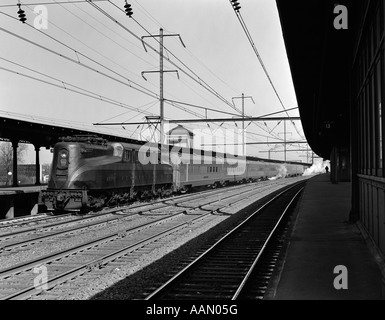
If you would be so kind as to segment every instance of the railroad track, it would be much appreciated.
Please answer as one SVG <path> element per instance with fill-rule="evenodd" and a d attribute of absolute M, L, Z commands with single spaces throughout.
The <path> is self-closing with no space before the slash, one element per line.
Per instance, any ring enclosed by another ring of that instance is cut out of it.
<path fill-rule="evenodd" d="M 166 198 L 158 199 L 153 201 L 136 203 L 125 206 L 120 206 L 113 208 L 106 208 L 102 211 L 92 212 L 85 216 L 80 214 L 72 213 L 66 213 L 55 215 L 52 213 L 41 213 L 37 215 L 29 215 L 8 219 L 0 220 L 0 237 L 10 232 L 6 231 L 16 229 L 21 231 L 30 231 L 36 228 L 40 229 L 44 227 L 52 227 L 57 225 L 66 224 L 64 223 L 56 223 L 56 221 L 62 221 L 67 220 L 71 223 L 71 220 L 81 220 L 85 217 L 92 217 L 96 215 L 107 215 L 121 210 L 127 207 L 132 210 L 141 209 L 146 210 L 146 206 L 152 210 L 168 206 L 165 204 L 167 200 L 171 201 L 180 200 L 184 198 L 189 198 L 193 200 L 199 198 L 203 195 L 206 196 L 211 194 L 218 193 L 218 189 L 207 190 Z M 230 190 L 239 188 L 239 186 L 230 186 L 222 190 Z M 240 185 L 244 188 L 249 185 Z M 21 228 L 27 225 L 26 229 Z M 30 224 L 33 227 L 28 227 Z"/>
<path fill-rule="evenodd" d="M 199 199 L 202 201 L 202 193 L 197 194 L 185 195 L 172 199 L 160 200 L 150 204 L 141 204 L 129 207 L 115 208 L 102 213 L 78 217 L 69 215 L 64 215 L 64 221 L 53 222 L 15 230 L 10 232 L 0 233 L 0 252 L 9 251 L 23 247 L 25 249 L 27 245 L 45 241 L 53 240 L 57 237 L 82 232 L 87 229 L 92 228 L 101 227 L 108 223 L 116 223 L 122 220 L 132 219 L 134 216 L 141 215 L 144 217 L 146 213 L 154 212 L 167 208 L 170 218 L 174 214 L 178 214 L 189 208 L 193 208 L 197 205 L 193 203 Z M 222 201 L 231 201 L 232 198 L 238 197 L 239 189 L 228 189 L 206 192 L 204 202 L 200 205 L 206 207 Z M 246 185 L 242 187 L 244 193 L 252 193 L 259 189 L 271 188 L 272 185 L 263 186 L 257 185 Z M 210 196 L 220 197 L 214 200 L 210 200 Z M 61 216 L 57 216 L 57 220 L 62 220 Z M 217 210 L 214 206 L 212 210 Z"/>
<path fill-rule="evenodd" d="M 52 293 L 57 285 L 85 274 L 91 274 L 110 264 L 119 263 L 123 264 L 139 257 L 133 253 L 143 250 L 153 250 L 147 248 L 161 245 L 163 239 L 186 228 L 190 228 L 195 224 L 204 225 L 215 219 L 222 211 L 229 207 L 243 202 L 261 188 L 245 188 L 239 198 L 239 185 L 238 190 L 234 189 L 226 195 L 211 192 L 212 200 L 201 203 L 200 207 L 183 207 L 183 202 L 178 200 L 190 202 L 194 199 L 202 199 L 202 195 L 194 194 L 189 197 L 185 195 L 178 199 L 166 199 L 156 204 L 151 210 L 161 209 L 166 202 L 173 204 L 177 211 L 171 214 L 164 215 L 159 219 L 97 238 L 63 250 L 28 261 L 19 264 L 5 269 L 0 270 L 0 299 L 25 299 L 46 292 L 34 284 L 37 275 L 32 272 L 43 266 L 47 268 L 49 276 L 46 284 Z M 266 186 L 265 191 L 272 187 Z M 146 211 L 149 205 L 145 203 Z M 219 204 L 214 206 L 214 202 Z M 152 216 L 157 216 L 156 212 Z M 124 262 L 115 262 L 120 260 Z"/>
<path fill-rule="evenodd" d="M 44 223 L 51 220 L 57 220 L 57 217 L 47 213 L 39 213 L 41 214 L 33 215 L 27 215 L 14 218 L 10 219 L 6 219 L 0 220 L 0 232 L 1 232 L 6 229 L 21 227 L 25 225 L 34 224 Z M 68 215 L 69 216 L 72 214 L 65 214 L 60 216 L 65 219 Z"/>
<path fill-rule="evenodd" d="M 157 241 L 169 234 L 189 225 L 198 219 L 202 219 L 212 214 L 207 213 L 199 216 L 184 215 L 183 219 L 178 219 L 172 223 L 163 224 L 159 223 L 153 223 L 133 229 L 129 229 L 125 232 L 121 232 L 86 243 L 67 250 L 33 260 L 0 272 L 1 285 L 0 286 L 0 299 L 4 300 L 13 299 L 25 299 L 37 294 L 41 293 L 41 288 L 37 288 L 34 284 L 34 280 L 37 276 L 32 272 L 34 268 L 44 265 L 47 266 L 49 276 L 45 285 L 51 289 L 55 286 L 66 281 L 81 275 L 86 272 L 90 272 L 99 268 L 138 249 Z M 147 231 L 143 232 L 147 227 Z"/>
<path fill-rule="evenodd" d="M 49 278 L 46 284 L 49 288 L 81 275 L 86 272 L 89 272 L 127 255 L 138 249 L 158 241 L 164 237 L 173 233 L 187 226 L 191 227 L 192 224 L 204 219 L 208 223 L 213 217 L 213 212 L 210 210 L 198 209 L 194 208 L 189 211 L 184 210 L 177 213 L 149 223 L 114 234 L 96 239 L 87 243 L 50 255 L 49 255 L 6 269 L 0 270 L 0 278 L 2 281 L 0 285 L 0 299 L 25 299 L 41 292 L 33 283 L 36 276 L 30 270 L 45 265 L 49 265 Z M 217 211 L 229 207 L 229 203 L 217 207 Z M 243 199 L 237 199 L 233 204 L 245 200 Z M 20 286 L 25 288 L 20 290 Z M 178 215 L 179 219 L 175 219 Z"/>
<path fill-rule="evenodd" d="M 165 283 L 146 297 L 145 300 L 192 299 L 231 299 L 246 298 L 252 296 L 263 297 L 263 292 L 266 288 L 266 274 L 255 274 L 256 269 L 267 270 L 261 264 L 267 261 L 262 258 L 270 243 L 274 241 L 274 237 L 290 207 L 303 189 L 303 183 L 299 183 L 280 193 L 253 213 L 245 220 L 234 228 Z M 256 277 L 264 278 L 263 287 L 254 284 L 249 286 L 249 280 Z M 277 259 L 277 252 L 270 252 L 270 260 Z M 270 274 L 273 270 L 268 266 Z"/>

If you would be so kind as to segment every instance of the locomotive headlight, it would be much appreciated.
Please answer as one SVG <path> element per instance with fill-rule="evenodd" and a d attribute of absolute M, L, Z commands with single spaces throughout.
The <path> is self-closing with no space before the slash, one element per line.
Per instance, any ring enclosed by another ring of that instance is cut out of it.
<path fill-rule="evenodd" d="M 60 150 L 59 153 L 59 165 L 62 167 L 67 167 L 68 165 L 68 151 L 66 150 Z"/>

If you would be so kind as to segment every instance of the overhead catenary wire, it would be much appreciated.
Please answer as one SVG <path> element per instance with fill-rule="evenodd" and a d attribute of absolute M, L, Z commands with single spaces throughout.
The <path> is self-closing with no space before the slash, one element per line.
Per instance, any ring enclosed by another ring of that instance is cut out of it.
<path fill-rule="evenodd" d="M 98 73 L 99 74 L 104 75 L 110 78 L 118 81 L 123 84 L 128 85 L 121 81 L 95 69 L 86 65 L 79 60 L 78 54 L 82 56 L 116 74 L 122 77 L 126 80 L 135 84 L 139 86 L 145 90 L 147 90 L 152 93 L 151 97 L 158 97 L 158 95 L 152 92 L 146 88 L 139 85 L 133 81 L 125 77 L 109 68 L 104 66 L 104 65 L 99 63 L 85 55 L 74 49 L 69 46 L 45 33 L 40 30 L 39 31 L 46 36 L 47 36 L 69 49 L 73 51 L 77 55 L 77 60 L 68 57 L 58 53 L 54 52 L 58 55 L 78 64 L 88 68 Z M 191 114 L 202 117 L 198 114 L 190 110 L 183 107 L 174 102 L 169 102 L 174 106 Z M 129 87 L 133 88 L 133 89 L 141 91 L 143 93 L 149 94 L 147 91 L 147 93 L 129 84 Z M 46 50 L 53 52 L 53 51 L 45 47 Z M 140 38 L 133 33 L 139 41 Z M 28 40 L 22 37 L 20 37 L 24 40 Z M 35 43 L 35 45 L 42 46 Z M 152 48 L 151 46 L 147 44 L 148 46 Z M 153 48 L 156 52 L 157 50 Z M 115 18 L 110 17 L 113 19 Z M 144 29 L 146 28 L 141 27 Z M 222 111 L 217 111 L 220 112 Z"/>
<path fill-rule="evenodd" d="M 198 115 L 196 113 L 190 112 L 183 107 L 180 107 L 177 102 L 171 102 L 172 105 L 180 109 L 188 112 L 194 115 Z M 79 41 L 90 49 L 94 51 L 96 50 L 94 50 L 84 43 L 76 38 L 75 38 L 67 32 L 61 28 L 56 26 L 59 29 L 66 33 L 66 34 Z M 79 19 L 80 19 L 79 16 L 75 14 L 69 10 L 65 8 L 64 9 L 66 10 Z M 99 32 L 98 30 L 88 23 L 82 20 L 85 23 L 94 29 Z M 97 52 L 98 54 L 111 61 L 113 61 L 112 60 L 101 54 Z M 77 56 L 78 51 L 75 51 L 77 50 L 71 48 L 75 53 Z M 218 110 L 216 111 L 222 113 L 224 113 L 222 111 Z M 102 34 L 107 37 L 104 33 L 100 33 Z M 78 57 L 78 61 L 80 64 L 80 61 Z M 191 104 L 190 104 L 190 106 L 195 106 Z M 108 27 L 104 25 L 105 24 L 102 24 L 106 27 Z M 121 67 L 123 67 L 119 65 L 120 64 L 117 64 Z M 57 2 L 55 0 L 53 1 Z M 113 41 L 113 42 L 117 43 L 114 41 Z M 61 44 L 63 44 L 62 41 Z"/>
<path fill-rule="evenodd" d="M 141 60 L 148 65 L 152 66 L 153 64 L 146 60 L 142 57 L 136 54 L 131 50 L 130 50 L 117 41 L 116 41 L 90 23 L 83 19 L 77 14 L 70 10 L 68 7 L 61 5 L 61 7 L 82 22 L 103 36 L 107 39 L 126 51 L 133 55 L 137 58 Z M 135 45 L 134 43 L 121 36 L 99 20 L 90 15 L 78 5 L 74 4 L 73 6 L 76 10 L 81 11 L 89 16 L 89 17 L 103 26 L 103 29 L 107 29 L 113 32 L 123 40 L 127 42 L 132 46 L 140 47 Z M 129 70 L 120 64 L 117 63 L 111 59 L 101 54 L 86 44 L 63 29 L 54 24 L 51 20 L 49 24 L 52 24 L 59 29 L 71 37 L 75 39 L 80 42 L 88 48 L 95 52 L 96 52 L 104 58 L 117 65 L 121 68 L 129 72 Z M 52 0 L 56 2 L 56 0 Z M 104 0 L 107 1 L 109 0 Z"/>
<path fill-rule="evenodd" d="M 124 79 L 127 83 L 111 76 L 106 73 L 96 69 L 82 62 L 78 59 L 76 60 L 63 54 L 51 49 L 46 46 L 37 43 L 22 36 L 1 27 L 0 26 L 0 30 L 22 40 L 47 51 L 51 53 L 74 63 L 81 66 L 93 71 L 103 76 L 107 77 L 124 85 L 128 86 L 133 89 L 141 92 L 154 98 L 158 98 L 158 95 L 150 90 L 130 79 L 122 75 L 108 67 L 84 54 L 79 51 L 72 48 L 61 41 L 40 30 L 35 28 L 31 25 L 27 23 L 24 23 L 28 26 L 46 36 L 65 47 L 73 52 L 78 56 L 79 55 L 84 58 L 100 66 L 118 76 Z M 0 13 L 5 15 L 13 19 L 17 19 L 1 11 Z"/>
<path fill-rule="evenodd" d="M 235 93 L 236 91 L 235 89 L 230 86 L 227 82 L 222 79 L 215 73 L 211 70 L 197 57 L 193 54 L 193 52 L 186 47 L 185 50 L 193 59 L 205 69 L 213 76 L 218 80 L 225 85 Z M 142 5 L 137 1 L 133 0 L 135 4 L 139 7 L 139 10 L 141 10 L 160 28 L 162 28 L 162 24 Z M 169 50 L 165 46 L 166 54 L 168 54 Z M 191 87 L 189 89 L 193 90 Z M 111 2 L 110 0 L 107 1 Z M 149 33 L 148 30 L 147 33 Z"/>
<path fill-rule="evenodd" d="M 24 68 L 30 71 L 43 75 L 48 78 L 55 81 L 59 82 L 59 84 L 28 75 L 24 73 L 0 66 L 0 69 L 15 74 L 53 86 L 66 90 L 77 93 L 82 95 L 114 105 L 124 108 L 132 110 L 137 112 L 146 113 L 153 116 L 155 113 L 150 113 L 118 101 L 112 99 L 101 95 L 97 93 L 84 89 L 61 80 L 42 73 L 21 65 L 0 57 L 1 60 L 5 60 L 9 62 Z M 74 89 L 69 88 L 73 87 Z"/>
<path fill-rule="evenodd" d="M 46 2 L 28 3 L 21 3 L 26 6 L 29 5 L 36 5 L 34 6 L 41 5 L 50 5 L 65 4 L 84 3 L 89 2 L 89 0 L 75 0 L 71 1 L 55 1 L 54 3 L 52 2 Z M 15 4 L 8 4 L 4 5 L 0 5 L 0 8 L 13 7 L 17 5 Z M 91 0 L 94 2 L 105 2 L 109 0 L 107 0 Z"/>
<path fill-rule="evenodd" d="M 83 61 L 84 57 L 82 57 L 80 53 L 76 50 L 74 50 L 71 48 L 76 55 L 78 56 L 77 59 L 72 59 L 75 61 L 72 61 L 78 63 L 76 64 L 82 63 L 82 59 Z M 177 104 L 175 104 L 179 102 L 175 101 L 171 101 L 173 102 L 175 107 L 177 107 Z M 155 93 L 153 98 L 157 99 L 157 95 Z M 68 83 L 65 82 L 65 85 L 63 82 L 63 86 L 67 85 L 68 87 Z M 218 110 L 218 112 L 222 112 L 223 111 Z M 149 91 L 151 91 L 147 89 L 148 88 L 144 88 L 146 89 Z M 98 72 L 99 74 L 101 73 L 99 72 Z M 193 106 L 192 103 L 191 106 Z M 79 57 L 78 55 L 79 53 Z M 130 79 L 129 81 L 131 81 Z"/>
<path fill-rule="evenodd" d="M 11 32 L 0 27 L 0 30 L 8 33 L 37 46 L 68 60 L 77 64 L 81 65 L 98 73 L 106 76 L 125 85 L 129 85 L 128 84 L 106 74 L 82 63 L 48 48 Z M 122 103 L 116 102 L 111 99 L 110 98 L 108 102 L 106 98 L 100 98 L 100 95 L 93 93 L 93 95 L 83 92 L 78 91 L 73 89 L 69 89 L 69 91 L 75 92 L 95 99 L 96 98 L 114 105 L 123 107 Z M 61 85 L 51 83 L 47 81 L 16 72 L 5 68 L 0 68 L 5 71 L 12 72 L 23 76 L 32 79 L 61 88 L 66 89 L 66 87 L 62 85 L 67 82 L 58 80 L 63 84 Z M 188 109 L 180 106 L 176 103 L 170 102 L 172 105 L 182 109 L 194 115 L 198 115 L 197 114 Z M 151 97 L 159 98 L 155 94 Z M 137 112 L 141 112 L 144 110 L 137 110 Z M 129 87 L 133 87 L 130 84 Z M 153 113 L 150 115 L 154 115 Z M 75 52 L 79 53 L 78 51 Z"/>
<path fill-rule="evenodd" d="M 86 92 L 82 92 L 78 90 L 66 88 L 65 85 L 70 86 L 67 82 L 55 79 L 61 83 L 61 85 L 52 83 L 41 79 L 24 74 L 5 68 L 0 68 L 5 71 L 11 72 L 19 75 L 28 78 L 60 88 L 76 93 L 106 102 L 114 105 L 124 107 L 124 104 L 105 97 L 103 97 L 95 93 Z M 78 61 L 48 48 L 37 43 L 27 39 L 12 32 L 4 29 L 0 26 L 0 30 L 8 33 L 37 46 L 57 55 L 70 61 L 85 67 L 99 74 L 104 75 L 118 82 L 133 88 L 132 86 L 120 80 L 110 76 L 104 73 Z M 197 116 L 201 116 L 186 108 L 180 106 L 175 102 L 168 102 L 172 105 L 185 111 Z M 71 48 L 73 51 L 86 57 L 86 56 L 75 50 Z M 143 113 L 143 110 L 136 109 L 137 112 Z M 155 98 L 158 98 L 158 96 L 154 94 L 155 95 L 149 95 Z M 149 113 L 149 115 L 154 115 L 154 113 Z M 140 90 L 141 92 L 146 93 L 144 92 Z"/>
<path fill-rule="evenodd" d="M 165 59 L 175 67 L 177 68 L 186 75 L 210 92 L 226 104 L 241 114 L 241 111 L 235 107 L 232 103 L 223 97 L 200 77 L 175 55 L 165 46 L 163 45 L 164 50 L 165 50 L 170 54 L 190 72 L 197 78 L 195 78 L 192 76 L 185 70 L 169 58 L 165 57 Z M 111 19 L 116 21 L 112 16 L 95 4 L 89 3 L 94 7 Z M 131 17 L 146 33 L 152 36 L 150 32 L 135 19 L 136 18 Z M 127 31 L 139 40 L 143 41 L 141 37 L 140 37 L 130 30 L 124 26 L 122 27 Z M 109 0 L 107 1 L 120 11 L 124 13 L 124 10 Z M 146 42 L 145 44 L 152 50 L 159 54 L 158 50 Z M 154 37 L 153 37 L 155 41 L 160 42 Z"/>
<path fill-rule="evenodd" d="M 280 104 L 287 115 L 289 118 L 289 114 L 287 112 L 283 102 L 271 78 L 267 70 L 260 54 L 259 53 L 257 48 L 249 31 L 240 11 L 241 10 L 234 10 L 239 22 L 240 22 L 241 26 L 245 33 L 247 38 L 249 41 L 255 54 L 256 55 L 265 74 L 275 94 L 278 99 Z M 304 138 L 300 133 L 296 127 L 295 124 L 294 126 L 297 132 L 301 138 Z M 229 0 L 229 1 L 232 6 L 231 0 Z M 295 123 L 292 121 L 293 125 Z"/>
<path fill-rule="evenodd" d="M 181 63 L 191 72 L 199 79 L 196 79 L 169 58 L 166 60 L 170 63 L 203 87 L 207 90 L 212 93 L 232 108 L 241 114 L 241 111 L 237 108 L 230 102 L 220 95 L 208 85 L 178 58 L 169 50 L 163 45 L 163 48 L 171 54 L 175 58 Z M 102 13 L 136 38 L 142 42 L 143 42 L 142 38 L 141 38 L 133 32 L 119 22 L 107 12 L 95 4 L 90 2 L 92 6 Z M 145 45 L 155 52 L 159 54 L 161 53 L 158 50 L 150 45 L 146 41 Z M 137 24 L 151 36 L 152 36 L 150 32 L 145 28 L 135 19 L 131 17 Z M 113 3 L 109 0 L 108 2 L 110 3 L 120 11 L 124 13 L 123 9 L 122 9 Z M 265 130 L 262 126 L 254 122 L 259 128 L 271 134 L 270 132 Z M 155 41 L 159 42 L 160 41 L 153 37 Z M 201 83 L 203 82 L 206 86 Z"/>
<path fill-rule="evenodd" d="M 122 28 L 128 32 L 133 36 L 143 43 L 142 38 L 137 35 L 113 17 L 107 12 L 95 4 L 91 2 L 89 4 Z M 202 85 L 202 81 L 199 77 L 199 80 L 196 79 L 170 59 L 166 58 L 168 62 L 175 66 L 181 71 L 199 84 L 206 89 L 212 93 L 213 93 L 213 89 L 209 88 L 206 86 Z M 233 104 L 222 97 L 214 90 L 214 94 L 234 109 L 239 111 Z M 158 42 L 160 41 L 155 38 L 137 21 L 131 17 L 135 22 L 151 36 Z M 157 53 L 160 54 L 158 50 L 146 42 L 145 41 L 146 46 Z M 125 13 L 122 9 L 110 1 L 109 1 L 112 5 L 122 12 Z M 170 50 L 163 46 L 167 51 L 183 64 L 176 56 L 172 54 Z M 173 103 L 174 107 L 176 105 Z M 200 115 L 197 116 L 201 117 Z"/>
<path fill-rule="evenodd" d="M 157 99 L 159 99 L 159 95 L 146 88 L 106 66 L 100 63 L 77 50 L 74 49 L 63 42 L 34 27 L 27 23 L 25 24 L 30 27 L 60 44 L 75 53 L 77 57 L 77 60 L 74 59 L 35 42 L 12 32 L 1 27 L 0 26 L 0 30 L 18 38 L 54 54 L 93 71 L 100 75 L 105 76 L 124 85 L 128 86 L 133 89 Z M 78 55 L 96 64 L 117 75 L 123 78 L 127 83 L 122 81 L 103 72 L 87 65 L 83 63 L 79 60 Z M 199 115 L 191 110 L 184 108 L 173 102 L 168 102 L 178 108 L 196 116 Z M 3 12 L 0 12 L 1 13 L 13 19 L 17 19 Z M 222 112 L 219 109 L 218 112 Z M 136 86 L 140 88 L 134 87 Z"/>
<path fill-rule="evenodd" d="M 0 26 L 0 30 L 18 38 L 54 54 L 60 57 L 84 67 L 95 72 L 100 75 L 105 76 L 111 79 L 136 90 L 140 92 L 148 95 L 154 98 L 159 99 L 159 95 L 155 93 L 124 76 L 107 67 L 93 59 L 73 48 L 45 33 L 40 30 L 36 30 L 44 35 L 52 39 L 79 55 L 104 68 L 125 79 L 128 83 L 124 82 L 101 71 L 87 65 L 78 60 L 76 60 L 42 45 L 35 42 L 31 40 L 25 38 L 1 27 Z M 196 113 L 190 110 L 183 107 L 179 106 L 175 103 L 170 103 L 174 106 L 185 111 L 191 113 L 189 114 L 197 115 Z M 2 12 L 1 13 L 12 18 L 17 19 Z M 136 88 L 132 84 L 136 85 L 143 89 Z M 31 25 L 27 24 L 28 26 L 32 27 Z"/>

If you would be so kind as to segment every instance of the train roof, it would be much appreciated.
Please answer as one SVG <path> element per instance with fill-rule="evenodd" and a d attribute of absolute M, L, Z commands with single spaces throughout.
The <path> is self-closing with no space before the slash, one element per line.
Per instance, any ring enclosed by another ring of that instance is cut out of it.
<path fill-rule="evenodd" d="M 120 143 L 124 148 L 129 149 L 139 150 L 142 146 L 147 144 L 149 148 L 156 148 L 160 151 L 160 144 L 151 142 L 140 141 L 139 140 L 137 144 L 133 143 L 122 142 L 112 141 L 107 141 L 106 139 L 98 137 L 97 135 L 77 135 L 73 136 L 61 137 L 62 141 L 70 142 L 89 143 L 87 144 L 102 145 L 113 144 Z M 170 145 L 167 145 L 170 153 L 174 147 L 178 150 L 183 150 L 182 152 L 188 153 L 194 155 L 200 155 L 206 157 L 212 156 L 222 158 L 238 158 L 232 154 L 228 153 L 224 153 L 208 150 L 188 148 Z M 257 161 L 280 164 L 284 163 L 288 164 L 299 165 L 309 167 L 312 165 L 310 163 L 306 163 L 291 161 L 286 161 L 270 159 L 266 159 L 253 156 L 246 156 L 246 160 L 251 161 Z"/>

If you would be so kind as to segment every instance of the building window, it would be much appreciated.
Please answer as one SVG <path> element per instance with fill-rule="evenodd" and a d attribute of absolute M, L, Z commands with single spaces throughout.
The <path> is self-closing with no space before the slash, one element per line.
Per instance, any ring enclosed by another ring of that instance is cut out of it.
<path fill-rule="evenodd" d="M 384 166 L 385 165 L 384 152 L 383 130 L 385 123 L 383 116 L 384 110 L 384 104 L 383 100 L 385 92 L 385 69 L 384 32 L 385 18 L 384 20 L 385 7 L 383 1 L 377 1 L 378 7 L 371 12 L 368 20 L 368 25 L 364 27 L 355 62 L 355 71 L 354 73 L 356 78 L 352 84 L 356 89 L 357 120 L 358 130 L 357 135 L 358 139 L 357 143 L 359 152 L 358 163 L 358 169 L 359 173 L 368 175 L 381 176 L 385 177 Z"/>
<path fill-rule="evenodd" d="M 124 156 L 123 161 L 129 162 L 130 161 L 130 157 L 131 151 L 129 150 L 124 150 Z"/>
<path fill-rule="evenodd" d="M 383 134 L 382 125 L 382 91 L 381 68 L 381 59 L 379 59 L 376 66 L 376 107 L 375 105 L 376 118 L 377 138 L 376 140 L 378 153 L 377 156 L 377 168 L 381 170 L 382 168 L 383 170 L 383 150 L 382 145 L 383 137 L 382 139 Z M 381 171 L 376 174 L 381 175 Z"/>
<path fill-rule="evenodd" d="M 370 174 L 375 176 L 376 172 L 377 163 L 376 163 L 378 151 L 376 147 L 376 139 L 379 139 L 376 135 L 376 109 L 377 109 L 375 89 L 375 72 L 373 71 L 370 76 L 370 103 L 369 107 L 370 111 L 369 125 L 370 131 L 369 138 L 371 151 Z"/>
<path fill-rule="evenodd" d="M 359 171 L 362 175 L 364 168 L 364 154 L 363 149 L 364 129 L 363 124 L 362 97 L 362 93 L 359 98 L 358 109 L 358 122 L 359 132 L 358 136 L 359 150 L 359 157 L 360 165 L 359 164 L 360 171 Z"/>

